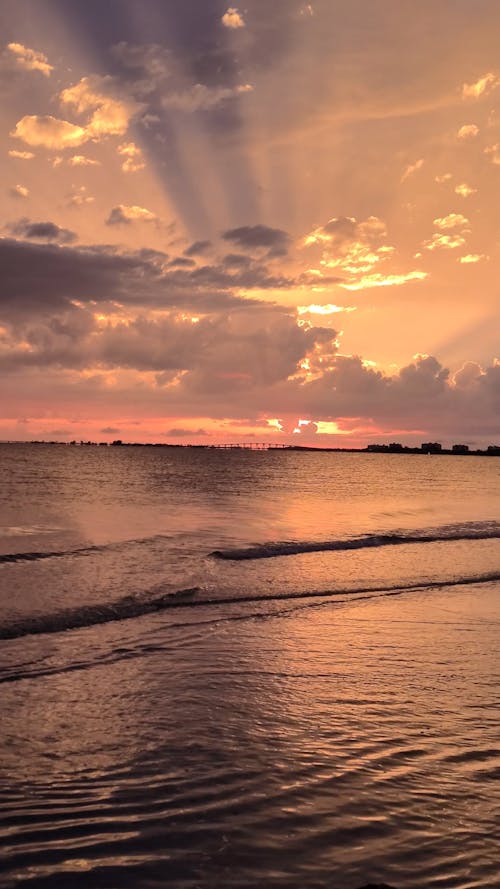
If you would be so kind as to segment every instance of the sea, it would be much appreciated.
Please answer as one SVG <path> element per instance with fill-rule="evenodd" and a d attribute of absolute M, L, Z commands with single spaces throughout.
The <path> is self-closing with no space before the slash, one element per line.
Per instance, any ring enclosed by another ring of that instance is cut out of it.
<path fill-rule="evenodd" d="M 4 443 L 0 453 L 0 887 L 114 889 L 172 887 L 184 889 L 353 889 L 382 882 L 396 889 L 472 889 L 500 887 L 499 601 L 500 583 L 500 459 L 472 456 L 135 446 L 110 447 Z"/>

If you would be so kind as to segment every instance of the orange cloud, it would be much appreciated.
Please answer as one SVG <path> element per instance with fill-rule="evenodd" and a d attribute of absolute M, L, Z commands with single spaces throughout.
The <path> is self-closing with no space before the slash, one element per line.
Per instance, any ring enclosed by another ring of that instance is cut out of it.
<path fill-rule="evenodd" d="M 17 66 L 25 70 L 32 71 L 37 71 L 48 77 L 54 69 L 48 62 L 47 57 L 42 53 L 34 50 L 18 43 L 8 43 L 7 48 L 16 58 Z"/>
<path fill-rule="evenodd" d="M 128 173 L 135 172 L 144 169 L 145 165 L 143 158 L 142 150 L 132 142 L 127 143 L 123 143 L 117 147 L 118 154 L 124 158 L 122 165 L 122 171 Z"/>
<path fill-rule="evenodd" d="M 463 98 L 478 98 L 484 94 L 488 93 L 500 83 L 500 80 L 494 73 L 490 72 L 484 75 L 472 84 L 463 84 L 462 93 Z"/>
<path fill-rule="evenodd" d="M 29 145 L 36 147 L 43 147 L 51 149 L 58 149 L 78 146 L 89 138 L 85 129 L 64 120 L 58 119 L 50 115 L 27 115 L 20 120 L 10 135 L 23 141 Z"/>
<path fill-rule="evenodd" d="M 244 19 L 237 9 L 230 7 L 222 17 L 221 19 L 222 23 L 226 28 L 233 29 L 238 29 L 244 27 L 245 25 Z"/>

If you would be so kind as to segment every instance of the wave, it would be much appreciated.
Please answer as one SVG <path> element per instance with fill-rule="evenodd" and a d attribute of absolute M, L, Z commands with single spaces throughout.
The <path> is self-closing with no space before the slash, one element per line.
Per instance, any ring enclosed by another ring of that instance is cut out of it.
<path fill-rule="evenodd" d="M 396 533 L 378 533 L 351 538 L 320 541 L 272 542 L 240 548 L 231 548 L 223 550 L 216 550 L 210 553 L 212 557 L 223 560 L 240 561 L 271 558 L 316 552 L 335 551 L 344 551 L 389 546 L 470 540 L 500 539 L 500 524 L 493 522 L 486 522 L 480 524 L 457 526 L 446 526 L 437 529 Z"/>
<path fill-rule="evenodd" d="M 0 554 L 0 564 L 5 564 L 29 561 L 35 561 L 65 557 L 78 556 L 83 556 L 110 550 L 119 550 L 124 547 L 128 547 L 134 544 L 139 544 L 151 542 L 167 538 L 169 536 L 161 533 L 145 537 L 128 540 L 124 540 L 103 544 L 97 544 L 63 550 L 43 551 L 23 551 L 15 553 L 8 553 Z"/>
<path fill-rule="evenodd" d="M 367 598 L 377 595 L 396 595 L 418 590 L 428 590 L 455 586 L 476 584 L 500 581 L 500 572 L 490 572 L 481 575 L 467 576 L 429 581 L 373 587 L 344 588 L 333 590 L 301 591 L 278 594 L 273 593 L 234 595 L 221 597 L 199 596 L 203 591 L 198 587 L 170 591 L 154 598 L 147 599 L 128 596 L 109 604 L 84 606 L 47 615 L 33 616 L 0 626 L 0 640 L 12 640 L 31 635 L 50 634 L 90 627 L 106 623 L 125 620 L 174 609 L 222 606 L 237 604 L 275 602 L 286 602 L 292 600 L 325 599 L 342 596 L 351 597 L 364 594 Z"/>

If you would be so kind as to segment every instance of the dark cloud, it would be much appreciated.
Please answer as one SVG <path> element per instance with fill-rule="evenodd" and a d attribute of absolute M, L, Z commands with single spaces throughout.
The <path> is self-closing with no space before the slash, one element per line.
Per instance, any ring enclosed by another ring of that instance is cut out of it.
<path fill-rule="evenodd" d="M 77 235 L 68 229 L 62 228 L 50 221 L 44 222 L 34 222 L 24 217 L 15 222 L 7 225 L 7 229 L 11 234 L 28 239 L 44 240 L 61 244 L 68 244 L 73 242 L 77 239 Z"/>
<path fill-rule="evenodd" d="M 200 240 L 196 241 L 184 250 L 184 256 L 191 257 L 205 254 L 211 246 L 211 242 L 208 240 Z"/>
<path fill-rule="evenodd" d="M 52 243 L 40 244 L 3 237 L 0 241 L 0 275 L 2 282 L 0 293 L 0 317 L 4 319 L 15 318 L 30 312 L 36 317 L 67 308 L 75 300 L 84 303 L 120 303 L 145 309 L 177 307 L 199 313 L 207 313 L 257 307 L 262 303 L 236 295 L 239 289 L 276 289 L 293 286 L 294 280 L 285 276 L 271 275 L 264 264 L 256 262 L 232 272 L 222 265 L 207 265 L 195 268 L 168 268 L 168 256 L 159 251 L 147 250 L 119 253 L 115 247 L 106 245 L 74 247 Z M 277 307 L 267 303 L 269 312 L 283 311 Z"/>
<path fill-rule="evenodd" d="M 185 257 L 176 257 L 169 262 L 170 267 L 187 268 L 191 268 L 196 265 L 195 261 L 189 258 Z"/>
<path fill-rule="evenodd" d="M 207 431 L 202 428 L 194 429 L 190 429 L 178 427 L 174 427 L 162 434 L 165 437 L 181 438 L 196 437 L 205 437 L 209 435 Z"/>
<path fill-rule="evenodd" d="M 102 428 L 98 431 L 103 434 L 116 434 L 120 433 L 121 430 L 116 427 L 109 426 Z"/>
<path fill-rule="evenodd" d="M 290 235 L 281 229 L 269 227 L 261 224 L 250 226 L 244 226 L 227 230 L 222 235 L 223 239 L 235 243 L 241 248 L 251 250 L 257 248 L 265 248 L 269 250 L 278 251 L 286 253 L 291 241 Z"/>

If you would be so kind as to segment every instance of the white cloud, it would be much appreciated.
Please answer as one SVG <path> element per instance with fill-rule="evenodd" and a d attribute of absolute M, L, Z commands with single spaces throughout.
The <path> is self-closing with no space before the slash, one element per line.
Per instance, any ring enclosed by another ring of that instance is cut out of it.
<path fill-rule="evenodd" d="M 237 8 L 230 7 L 222 17 L 221 19 L 222 23 L 226 28 L 233 29 L 237 29 L 241 28 L 245 26 L 244 20 L 242 16 L 239 12 Z"/>
<path fill-rule="evenodd" d="M 48 77 L 54 69 L 48 62 L 47 57 L 42 53 L 34 50 L 18 43 L 9 43 L 6 48 L 15 56 L 17 66 L 25 70 L 32 71 L 37 71 Z"/>
<path fill-rule="evenodd" d="M 451 173 L 443 173 L 445 174 L 437 175 L 435 176 L 435 180 L 438 184 L 442 184 L 452 179 L 453 178 Z"/>

